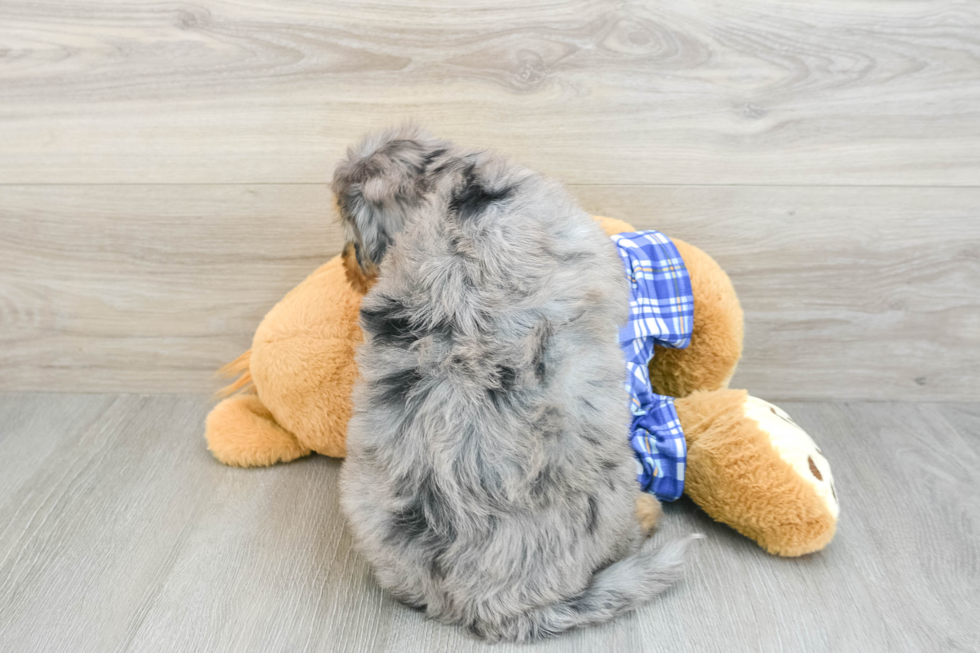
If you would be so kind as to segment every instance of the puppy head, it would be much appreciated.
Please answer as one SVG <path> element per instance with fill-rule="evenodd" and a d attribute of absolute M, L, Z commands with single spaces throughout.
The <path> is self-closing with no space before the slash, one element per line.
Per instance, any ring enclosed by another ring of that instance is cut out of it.
<path fill-rule="evenodd" d="M 407 125 L 365 137 L 358 145 L 348 149 L 346 158 L 336 168 L 332 183 L 345 233 L 345 258 L 350 273 L 355 266 L 366 279 L 372 279 L 394 237 L 403 229 L 410 214 L 424 202 L 431 188 L 430 169 L 449 151 L 450 143 L 433 137 L 417 126 Z"/>

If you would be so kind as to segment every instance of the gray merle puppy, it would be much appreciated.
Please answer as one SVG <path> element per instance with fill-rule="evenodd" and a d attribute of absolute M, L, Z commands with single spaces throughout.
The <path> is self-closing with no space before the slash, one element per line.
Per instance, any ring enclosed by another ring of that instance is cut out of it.
<path fill-rule="evenodd" d="M 559 184 L 489 152 L 462 149 L 410 126 L 364 139 L 337 168 L 333 181 L 353 267 L 376 282 L 362 303 L 361 320 L 366 339 L 357 356 L 361 378 L 356 387 L 342 479 L 342 502 L 359 550 L 373 566 L 378 581 L 399 600 L 441 621 L 460 624 L 485 639 L 525 641 L 610 619 L 651 599 L 680 577 L 684 541 L 656 550 L 637 517 L 638 507 L 656 500 L 640 492 L 627 439 L 629 416 L 618 330 L 627 318 L 628 288 L 613 243 Z"/>

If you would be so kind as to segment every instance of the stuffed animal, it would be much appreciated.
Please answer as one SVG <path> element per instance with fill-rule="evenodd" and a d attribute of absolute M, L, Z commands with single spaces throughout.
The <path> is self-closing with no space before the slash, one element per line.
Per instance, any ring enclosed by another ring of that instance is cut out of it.
<path fill-rule="evenodd" d="M 811 438 L 784 411 L 741 390 L 726 389 L 742 351 L 743 314 L 730 279 L 713 259 L 697 248 L 677 239 L 673 240 L 689 272 L 694 300 L 694 323 L 690 345 L 684 349 L 657 348 L 648 368 L 654 392 L 676 398 L 675 405 L 688 447 L 684 492 L 710 516 L 749 537 L 773 555 L 796 556 L 822 549 L 833 537 L 839 510 L 829 464 Z M 334 457 L 344 457 L 347 424 L 351 414 L 351 394 L 357 375 L 354 351 L 362 339 L 358 309 L 369 284 L 358 272 L 350 251 L 322 265 L 274 306 L 257 328 L 251 349 L 220 371 L 239 378 L 222 392 L 228 396 L 211 411 L 205 424 L 209 450 L 222 463 L 242 467 L 267 466 L 316 453 Z M 596 217 L 608 235 L 634 231 L 625 221 Z"/>

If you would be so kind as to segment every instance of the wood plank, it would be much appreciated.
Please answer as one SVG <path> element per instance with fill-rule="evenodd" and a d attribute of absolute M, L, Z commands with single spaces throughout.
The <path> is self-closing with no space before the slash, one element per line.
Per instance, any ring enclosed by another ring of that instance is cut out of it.
<path fill-rule="evenodd" d="M 968 403 L 959 403 L 945 406 L 940 418 L 950 427 L 958 432 L 964 442 L 973 448 L 974 457 L 980 455 L 980 405 Z"/>
<path fill-rule="evenodd" d="M 832 565 L 846 570 L 855 587 L 854 603 L 839 593 L 840 586 L 823 583 L 819 577 L 805 579 L 803 593 L 810 593 L 811 611 L 820 614 L 828 603 L 834 603 L 842 613 L 861 605 L 875 605 L 879 625 L 869 616 L 847 637 L 836 631 L 837 618 L 817 617 L 810 632 L 830 639 L 829 651 L 848 649 L 850 641 L 868 640 L 858 650 L 974 650 L 980 646 L 980 634 L 975 621 L 980 593 L 980 546 L 975 534 L 980 512 L 980 460 L 976 447 L 976 434 L 960 434 L 943 423 L 942 416 L 953 406 L 939 404 L 851 403 L 834 404 L 785 404 L 799 423 L 814 436 L 831 461 L 843 516 L 835 540 L 825 553 L 835 556 Z M 920 578 L 934 574 L 944 579 L 940 585 L 920 584 Z M 916 612 L 916 618 L 908 618 L 908 609 Z M 843 624 L 851 620 L 841 615 Z"/>
<path fill-rule="evenodd" d="M 317 185 L 161 186 L 7 186 L 0 210 L 0 390 L 26 390 L 182 392 L 215 390 L 211 372 L 246 349 L 261 317 L 288 290 L 340 249 L 341 238 L 328 189 Z M 630 220 L 639 228 L 655 228 L 698 245 L 716 257 L 733 279 L 747 313 L 746 351 L 733 385 L 773 399 L 977 399 L 980 388 L 980 189 L 572 186 L 571 190 L 588 210 Z"/>
<path fill-rule="evenodd" d="M 752 0 L 736 3 L 685 2 L 500 0 L 461 4 L 445 0 L 422 3 L 208 0 L 176 5 L 119 0 L 111 2 L 7 0 L 0 7 L 0 183 L 322 183 L 347 144 L 364 132 L 411 116 L 462 142 L 499 147 L 531 166 L 572 183 L 978 185 L 980 179 L 980 8 L 976 3 L 947 1 L 830 0 L 817 6 Z"/>
<path fill-rule="evenodd" d="M 20 477 L 0 498 L 0 650 L 132 651 L 175 650 L 415 652 L 523 651 L 515 646 L 489 647 L 452 628 L 430 622 L 381 593 L 364 562 L 354 553 L 337 504 L 339 461 L 318 457 L 267 469 L 245 470 L 222 467 L 209 457 L 200 434 L 208 402 L 195 396 L 0 395 L 0 483 L 11 470 Z M 687 579 L 650 606 L 604 626 L 575 632 L 533 648 L 544 651 L 644 651 L 665 642 L 680 653 L 730 650 L 875 651 L 975 650 L 980 644 L 974 616 L 980 608 L 980 549 L 973 529 L 980 514 L 980 452 L 972 430 L 980 405 L 838 404 L 793 403 L 785 406 L 818 441 L 832 462 L 844 512 L 836 539 L 824 552 L 797 559 L 777 559 L 707 517 L 686 500 L 667 506 L 663 540 L 698 530 L 708 536 L 693 550 Z M 48 443 L 41 452 L 30 446 L 40 440 Z"/>
<path fill-rule="evenodd" d="M 630 220 L 637 228 L 655 228 L 699 246 L 717 259 L 732 278 L 746 314 L 745 353 L 732 384 L 773 399 L 977 400 L 980 396 L 980 196 L 977 189 L 894 188 L 762 188 L 740 187 L 717 188 L 577 187 L 573 190 L 587 210 Z"/>
<path fill-rule="evenodd" d="M 249 347 L 254 329 L 265 312 L 307 274 L 338 252 L 342 238 L 326 187 L 290 186 L 7 187 L 0 213 L 0 370 L 0 385 L 3 389 L 155 391 L 208 390 L 214 370 Z"/>

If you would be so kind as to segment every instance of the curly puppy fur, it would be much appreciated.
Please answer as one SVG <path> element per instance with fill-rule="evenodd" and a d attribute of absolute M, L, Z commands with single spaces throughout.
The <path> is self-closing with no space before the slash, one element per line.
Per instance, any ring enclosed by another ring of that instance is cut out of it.
<path fill-rule="evenodd" d="M 364 139 L 337 168 L 333 183 L 348 241 L 365 276 L 379 275 L 361 307 L 361 321 L 366 337 L 357 358 L 362 377 L 356 387 L 342 479 L 342 502 L 360 552 L 371 562 L 379 582 L 401 601 L 441 621 L 459 624 L 487 640 L 525 641 L 608 620 L 651 599 L 680 577 L 684 541 L 657 550 L 646 538 L 637 516 L 655 520 L 656 508 L 636 504 L 640 493 L 627 437 L 629 416 L 618 330 L 627 318 L 627 285 L 613 244 L 557 183 L 489 152 L 462 149 L 409 126 Z"/>

